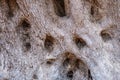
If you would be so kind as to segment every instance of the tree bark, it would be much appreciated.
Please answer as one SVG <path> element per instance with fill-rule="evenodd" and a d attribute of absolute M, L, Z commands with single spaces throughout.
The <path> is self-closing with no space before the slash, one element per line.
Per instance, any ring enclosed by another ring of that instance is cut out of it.
<path fill-rule="evenodd" d="M 120 7 L 120 0 L 0 0 L 0 80 L 119 80 L 120 78 Z"/>

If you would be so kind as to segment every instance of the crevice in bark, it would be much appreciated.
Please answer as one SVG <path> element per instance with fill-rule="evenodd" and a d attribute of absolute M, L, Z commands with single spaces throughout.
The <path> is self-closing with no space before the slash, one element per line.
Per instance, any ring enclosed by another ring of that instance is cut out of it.
<path fill-rule="evenodd" d="M 54 10 L 56 14 L 57 15 L 61 17 L 62 17 L 66 16 L 65 3 L 64 2 L 66 1 L 62 0 L 51 0 L 53 1 L 54 9 Z"/>
<path fill-rule="evenodd" d="M 78 48 L 81 49 L 85 47 L 86 46 L 87 46 L 86 42 L 81 38 L 77 37 L 74 37 L 74 41 Z"/>
<path fill-rule="evenodd" d="M 30 33 L 31 25 L 30 25 L 28 20 L 26 19 L 24 19 L 17 28 L 17 30 L 16 28 L 18 35 L 19 33 L 20 39 L 22 42 L 23 47 L 22 47 L 24 52 L 29 51 L 31 47 L 30 38 Z"/>
<path fill-rule="evenodd" d="M 111 35 L 108 31 L 104 30 L 103 31 L 102 30 L 100 34 L 101 36 L 103 41 L 105 42 L 111 40 L 112 40 L 112 36 Z"/>
<path fill-rule="evenodd" d="M 93 80 L 90 70 L 88 70 L 88 80 Z"/>
<path fill-rule="evenodd" d="M 48 35 L 46 35 L 46 38 L 44 44 L 45 49 L 50 52 L 52 51 L 54 47 L 53 48 L 54 42 L 54 38 L 52 36 Z"/>

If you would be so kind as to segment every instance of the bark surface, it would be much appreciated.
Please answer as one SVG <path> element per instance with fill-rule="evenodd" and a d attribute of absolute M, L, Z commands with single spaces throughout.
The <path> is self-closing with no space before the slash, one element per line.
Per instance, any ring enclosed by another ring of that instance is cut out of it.
<path fill-rule="evenodd" d="M 0 0 L 0 80 L 119 80 L 120 78 L 120 0 Z"/>

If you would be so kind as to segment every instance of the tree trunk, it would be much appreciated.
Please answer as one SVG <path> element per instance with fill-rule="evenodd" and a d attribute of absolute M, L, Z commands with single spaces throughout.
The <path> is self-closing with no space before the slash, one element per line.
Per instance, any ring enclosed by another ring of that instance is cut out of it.
<path fill-rule="evenodd" d="M 119 80 L 120 78 L 120 0 L 0 0 L 0 80 Z"/>

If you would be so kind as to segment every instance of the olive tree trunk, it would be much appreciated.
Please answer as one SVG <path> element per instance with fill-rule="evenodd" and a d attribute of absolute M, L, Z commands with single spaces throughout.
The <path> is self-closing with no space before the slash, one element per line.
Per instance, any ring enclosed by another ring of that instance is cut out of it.
<path fill-rule="evenodd" d="M 120 0 L 0 0 L 0 80 L 120 80 Z"/>

